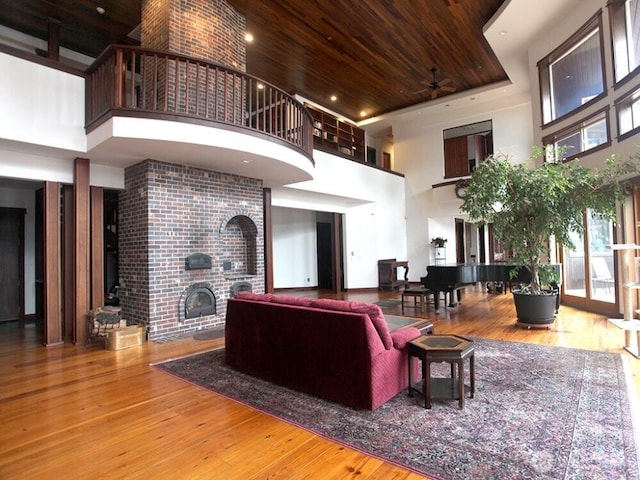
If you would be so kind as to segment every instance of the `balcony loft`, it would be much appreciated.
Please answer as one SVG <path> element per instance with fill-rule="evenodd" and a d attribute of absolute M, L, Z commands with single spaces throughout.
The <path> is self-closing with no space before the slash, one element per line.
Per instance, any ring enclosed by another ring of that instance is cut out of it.
<path fill-rule="evenodd" d="M 189 164 L 215 170 L 263 179 L 266 185 L 279 185 L 312 179 L 313 159 L 312 118 L 303 105 L 284 91 L 248 74 L 193 57 L 135 47 L 112 45 L 106 49 L 87 70 L 86 89 L 86 126 L 89 157 L 97 162 L 113 164 L 114 155 L 124 164 L 149 158 Z"/>
<path fill-rule="evenodd" d="M 125 168 L 147 159 L 194 166 L 263 180 L 265 186 L 279 186 L 313 179 L 314 168 L 312 116 L 300 102 L 275 86 L 245 73 L 200 59 L 130 46 L 111 45 L 84 72 L 68 68 L 49 60 L 6 46 L 0 49 L 2 65 L 17 72 L 16 78 L 30 78 L 28 82 L 15 81 L 6 86 L 3 93 L 13 106 L 14 117 L 29 119 L 29 127 L 22 122 L 23 132 L 11 127 L 0 136 L 0 142 L 18 153 L 23 146 L 25 153 L 39 151 L 50 157 L 69 160 L 77 156 L 89 158 L 92 165 Z M 33 131 L 41 132 L 34 142 Z"/>

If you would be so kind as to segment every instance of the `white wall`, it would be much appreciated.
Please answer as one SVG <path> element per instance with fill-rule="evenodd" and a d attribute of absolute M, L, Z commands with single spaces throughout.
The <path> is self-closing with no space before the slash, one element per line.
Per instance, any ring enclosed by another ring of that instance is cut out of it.
<path fill-rule="evenodd" d="M 80 153 L 86 151 L 86 138 L 84 129 L 85 113 L 84 107 L 85 89 L 85 79 L 6 54 L 0 53 L 0 71 L 12 73 L 0 75 L 0 138 L 7 140 L 71 151 Z"/>
<path fill-rule="evenodd" d="M 462 201 L 455 196 L 453 185 L 433 188 L 432 186 L 447 182 L 444 178 L 444 154 L 443 129 L 488 120 L 492 120 L 494 152 L 508 154 L 516 161 L 524 161 L 529 157 L 533 143 L 533 134 L 531 106 L 528 96 L 517 95 L 504 98 L 497 102 L 482 104 L 472 104 L 467 108 L 457 108 L 446 113 L 430 114 L 428 107 L 421 111 L 421 122 L 399 122 L 393 125 L 395 158 L 395 169 L 405 174 L 406 182 L 407 250 L 410 268 L 409 281 L 417 281 L 426 274 L 426 266 L 433 263 L 434 250 L 430 243 L 431 239 L 438 236 L 447 238 L 446 251 L 446 262 L 456 262 L 455 218 L 467 219 L 459 210 Z"/>
<path fill-rule="evenodd" d="M 314 180 L 272 190 L 272 206 L 312 211 L 331 212 L 343 214 L 344 238 L 344 286 L 349 289 L 366 288 L 378 288 L 377 261 L 384 258 L 406 259 L 405 181 L 403 177 L 333 155 L 314 150 L 315 169 Z M 312 256 L 303 260 L 289 256 L 278 259 L 274 253 L 274 287 L 284 287 L 275 280 L 280 277 L 280 269 L 291 270 L 316 261 L 316 253 L 307 250 L 306 254 Z M 280 241 L 279 236 L 285 234 L 286 227 L 278 223 L 288 221 L 281 216 L 277 220 L 274 214 L 274 244 Z M 288 287 L 300 287 L 306 284 L 299 283 Z M 315 242 L 315 220 L 314 216 L 313 233 Z M 303 280 L 309 276 L 297 275 Z"/>
<path fill-rule="evenodd" d="M 86 138 L 84 128 L 85 113 L 84 108 L 85 82 L 83 78 L 5 54 L 0 53 L 0 70 L 12 75 L 0 75 L 0 176 L 10 178 L 73 183 L 73 159 L 86 154 Z"/>
<path fill-rule="evenodd" d="M 305 286 L 314 287 L 318 285 L 317 258 L 316 215 L 314 211 L 275 207 L 272 209 L 273 231 L 274 288 L 289 288 Z"/>

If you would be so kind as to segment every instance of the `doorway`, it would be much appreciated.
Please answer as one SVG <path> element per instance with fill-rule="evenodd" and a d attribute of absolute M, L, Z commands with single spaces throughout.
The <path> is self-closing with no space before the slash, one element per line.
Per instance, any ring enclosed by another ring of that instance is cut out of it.
<path fill-rule="evenodd" d="M 316 226 L 317 242 L 317 260 L 318 282 L 318 288 L 321 289 L 331 290 L 333 288 L 332 253 L 332 228 L 330 223 L 321 222 L 317 222 Z"/>
<path fill-rule="evenodd" d="M 455 226 L 456 248 L 456 263 L 462 264 L 466 262 L 466 240 L 468 236 L 465 233 L 465 224 L 464 220 L 460 219 L 455 219 Z"/>
<path fill-rule="evenodd" d="M 579 308 L 608 315 L 616 315 L 618 310 L 617 300 L 616 275 L 616 260 L 612 251 L 608 246 L 616 242 L 615 226 L 612 222 L 592 213 L 588 210 L 584 218 L 584 236 L 575 233 L 571 234 L 575 249 L 564 247 L 561 251 L 561 262 L 563 266 L 562 292 L 563 296 L 563 303 Z"/>
<path fill-rule="evenodd" d="M 20 320 L 24 322 L 24 221 L 27 209 L 0 207 L 0 265 L 2 265 L 0 272 L 0 322 Z"/>
<path fill-rule="evenodd" d="M 330 290 L 337 293 L 343 290 L 344 281 L 343 270 L 342 215 L 335 213 L 325 213 L 317 212 L 316 232 L 317 244 L 316 248 L 318 280 L 318 288 Z"/>

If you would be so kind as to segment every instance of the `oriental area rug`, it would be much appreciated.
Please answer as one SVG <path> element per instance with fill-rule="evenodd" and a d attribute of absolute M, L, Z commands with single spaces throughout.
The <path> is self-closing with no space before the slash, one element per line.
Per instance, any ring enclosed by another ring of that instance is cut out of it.
<path fill-rule="evenodd" d="M 473 399 L 466 398 L 464 410 L 458 410 L 458 401 L 434 400 L 432 410 L 426 410 L 421 395 L 410 397 L 404 391 L 375 411 L 359 411 L 244 375 L 224 365 L 224 350 L 217 350 L 159 364 L 158 367 L 183 379 L 349 447 L 424 475 L 444 479 L 587 479 L 592 480 L 639 479 L 638 454 L 631 417 L 633 408 L 627 389 L 623 357 L 619 354 L 475 338 L 476 392 Z M 438 376 L 447 376 L 449 370 L 447 364 L 435 364 Z"/>

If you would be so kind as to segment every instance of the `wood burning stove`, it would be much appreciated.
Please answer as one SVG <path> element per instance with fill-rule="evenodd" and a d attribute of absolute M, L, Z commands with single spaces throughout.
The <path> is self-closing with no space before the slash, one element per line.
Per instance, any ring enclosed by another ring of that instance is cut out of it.
<path fill-rule="evenodd" d="M 216 299 L 214 293 L 209 288 L 195 285 L 191 287 L 191 289 L 185 298 L 184 315 L 185 319 L 202 317 L 203 316 L 214 315 L 216 312 Z"/>
<path fill-rule="evenodd" d="M 240 282 L 235 282 L 230 288 L 230 297 L 234 297 L 238 292 L 243 291 L 252 292 L 252 284 L 246 281 L 238 281 Z"/>

